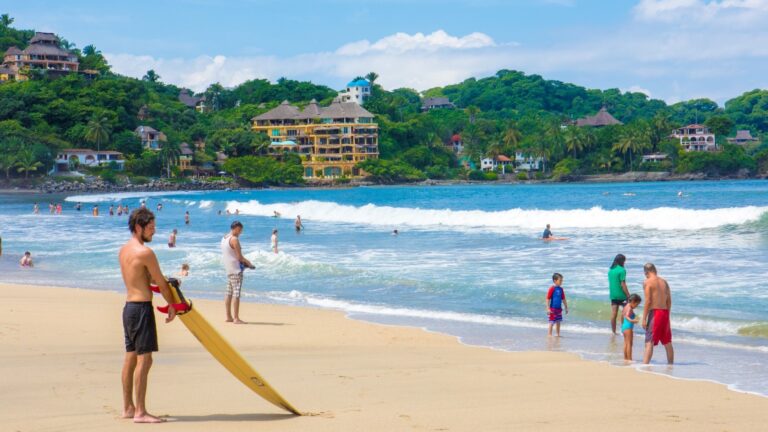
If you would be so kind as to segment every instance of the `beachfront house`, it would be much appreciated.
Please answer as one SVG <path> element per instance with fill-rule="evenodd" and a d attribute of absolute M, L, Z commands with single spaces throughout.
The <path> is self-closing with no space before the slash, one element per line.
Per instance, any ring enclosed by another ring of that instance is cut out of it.
<path fill-rule="evenodd" d="M 592 116 L 588 116 L 576 120 L 574 125 L 581 127 L 593 127 L 598 128 L 606 126 L 615 125 L 619 125 L 623 124 L 609 113 L 606 107 L 602 107 L 596 115 Z"/>
<path fill-rule="evenodd" d="M 515 157 L 516 171 L 538 171 L 542 169 L 544 162 L 544 157 L 537 157 L 522 153 L 523 152 L 516 152 Z"/>
<path fill-rule="evenodd" d="M 655 153 L 651 154 L 647 154 L 642 156 L 642 163 L 657 163 L 667 159 L 668 155 L 663 153 Z"/>
<path fill-rule="evenodd" d="M 363 108 L 357 102 L 344 102 L 336 98 L 329 107 L 320 107 L 314 99 L 302 110 L 284 101 L 277 107 L 252 119 L 252 131 L 266 134 L 270 139 L 269 154 L 279 158 L 284 152 L 294 152 L 301 156 L 304 169 L 304 177 L 308 179 L 319 178 L 333 178 L 342 176 L 355 177 L 365 174 L 356 167 L 357 163 L 365 160 L 378 158 L 378 126 L 374 121 L 374 115 Z"/>
<path fill-rule="evenodd" d="M 346 88 L 338 93 L 341 102 L 353 102 L 359 105 L 364 104 L 371 95 L 372 89 L 372 85 L 368 80 L 360 78 L 352 81 L 348 83 Z"/>
<path fill-rule="evenodd" d="M 732 144 L 741 145 L 746 145 L 760 141 L 758 139 L 752 136 L 749 130 L 737 130 L 736 136 L 727 138 L 728 143 Z"/>
<path fill-rule="evenodd" d="M 450 141 L 446 146 L 452 151 L 456 154 L 462 154 L 464 149 L 462 140 L 460 134 L 457 133 L 452 135 Z"/>
<path fill-rule="evenodd" d="M 422 102 L 422 111 L 428 111 L 434 109 L 448 109 L 455 108 L 455 105 L 449 101 L 448 97 L 431 97 L 429 98 L 425 98 Z"/>
<path fill-rule="evenodd" d="M 178 100 L 183 104 L 189 108 L 195 109 L 197 112 L 204 113 L 207 109 L 205 96 L 195 96 L 191 94 L 189 90 L 185 89 L 181 89 L 178 96 Z"/>
<path fill-rule="evenodd" d="M 167 141 L 167 138 L 165 134 L 149 126 L 142 125 L 135 128 L 135 133 L 140 139 L 142 148 L 151 150 L 158 151 L 162 148 L 162 143 Z"/>
<path fill-rule="evenodd" d="M 679 139 L 680 145 L 687 151 L 716 151 L 718 148 L 714 134 L 710 132 L 709 128 L 700 124 L 691 124 L 674 130 L 671 137 Z"/>
<path fill-rule="evenodd" d="M 493 157 L 489 157 L 481 159 L 481 171 L 496 171 L 497 169 L 501 169 L 502 173 L 513 170 L 514 166 L 513 161 L 508 157 L 504 155 L 500 155 Z"/>
<path fill-rule="evenodd" d="M 89 149 L 78 148 L 60 150 L 56 156 L 51 174 L 75 171 L 80 167 L 95 167 L 113 164 L 117 170 L 123 170 L 125 162 L 122 153 L 115 151 L 97 151 Z"/>
<path fill-rule="evenodd" d="M 79 63 L 76 55 L 60 47 L 60 41 L 54 33 L 36 32 L 25 49 L 21 50 L 14 46 L 8 48 L 3 56 L 2 68 L 8 72 L 0 73 L 0 75 L 6 75 L 7 79 L 24 80 L 29 79 L 24 71 L 35 70 L 43 70 L 53 77 L 78 71 Z"/>
<path fill-rule="evenodd" d="M 178 166 L 181 171 L 189 170 L 193 170 L 193 161 L 194 151 L 190 147 L 188 143 L 182 142 L 179 146 L 180 153 L 178 160 Z"/>

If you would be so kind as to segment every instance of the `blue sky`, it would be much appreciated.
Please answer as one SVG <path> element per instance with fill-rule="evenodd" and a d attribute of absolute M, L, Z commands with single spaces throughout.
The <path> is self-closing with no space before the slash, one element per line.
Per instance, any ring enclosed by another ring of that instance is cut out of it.
<path fill-rule="evenodd" d="M 305 1 L 249 0 L 167 0 L 120 2 L 73 0 L 14 2 L 11 10 L 1 10 L 15 18 L 17 27 L 56 32 L 81 47 L 92 43 L 106 55 L 116 72 L 137 77 L 154 68 L 164 81 L 200 91 L 214 81 L 230 87 L 248 79 L 285 77 L 309 80 L 339 89 L 353 76 L 376 70 L 385 88 L 408 87 L 420 90 L 493 74 L 497 69 L 515 69 L 593 88 L 614 88 L 643 92 L 670 102 L 706 96 L 721 103 L 750 89 L 768 87 L 768 0 L 356 0 Z"/>

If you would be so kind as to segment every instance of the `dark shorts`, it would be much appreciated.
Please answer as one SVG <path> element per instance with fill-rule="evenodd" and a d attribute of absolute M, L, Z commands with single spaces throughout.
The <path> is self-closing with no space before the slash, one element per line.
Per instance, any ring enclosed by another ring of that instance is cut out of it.
<path fill-rule="evenodd" d="M 611 305 L 616 306 L 626 306 L 627 302 L 627 300 L 626 299 L 622 300 L 617 300 L 611 299 Z"/>
<path fill-rule="evenodd" d="M 126 352 L 137 352 L 139 355 L 148 353 L 158 351 L 158 344 L 155 319 L 152 304 L 151 302 L 126 302 L 123 311 L 123 323 L 125 340 Z"/>

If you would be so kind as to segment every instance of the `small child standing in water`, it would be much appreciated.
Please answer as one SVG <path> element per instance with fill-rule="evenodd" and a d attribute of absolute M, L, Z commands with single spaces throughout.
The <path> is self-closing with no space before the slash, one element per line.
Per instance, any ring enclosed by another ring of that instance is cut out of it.
<path fill-rule="evenodd" d="M 273 253 L 277 254 L 278 252 L 278 230 L 274 228 L 272 233 L 271 240 L 271 248 L 273 252 Z"/>
<path fill-rule="evenodd" d="M 553 325 L 556 329 L 556 336 L 560 338 L 560 328 L 562 320 L 562 310 L 564 305 L 566 315 L 568 312 L 568 307 L 565 295 L 564 290 L 561 286 L 564 278 L 560 273 L 554 273 L 552 279 L 554 284 L 550 287 L 546 297 L 547 303 L 547 312 L 549 316 L 549 328 L 548 335 L 552 336 Z"/>
<path fill-rule="evenodd" d="M 622 312 L 623 321 L 622 322 L 622 332 L 624 336 L 624 359 L 627 361 L 632 361 L 633 341 L 634 332 L 633 330 L 634 324 L 638 323 L 640 319 L 636 317 L 634 310 L 642 301 L 641 297 L 636 294 L 631 294 L 628 299 L 628 303 L 624 308 Z"/>

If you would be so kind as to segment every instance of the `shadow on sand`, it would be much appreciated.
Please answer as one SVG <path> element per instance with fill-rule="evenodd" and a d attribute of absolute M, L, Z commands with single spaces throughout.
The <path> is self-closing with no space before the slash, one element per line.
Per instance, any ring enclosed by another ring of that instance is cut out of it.
<path fill-rule="evenodd" d="M 298 416 L 290 414 L 247 413 L 249 414 L 215 414 L 199 416 L 172 416 L 168 417 L 168 422 L 212 422 L 216 421 L 223 422 L 270 421 L 285 420 L 294 418 L 298 418 Z"/>

